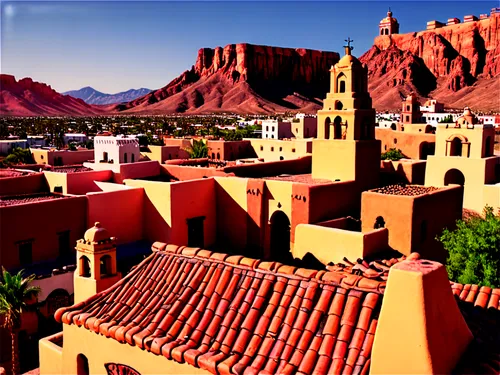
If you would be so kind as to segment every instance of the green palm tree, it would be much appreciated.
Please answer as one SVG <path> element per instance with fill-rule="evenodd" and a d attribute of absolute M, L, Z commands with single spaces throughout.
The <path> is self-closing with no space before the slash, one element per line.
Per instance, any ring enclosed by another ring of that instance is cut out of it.
<path fill-rule="evenodd" d="M 18 340 L 18 332 L 21 326 L 21 318 L 23 311 L 27 305 L 27 301 L 37 296 L 40 291 L 39 287 L 32 286 L 31 284 L 35 278 L 35 274 L 24 279 L 22 270 L 15 274 L 11 274 L 2 267 L 2 273 L 0 276 L 0 323 L 2 327 L 8 330 L 11 336 L 12 344 L 12 373 L 15 375 L 20 374 Z"/>
<path fill-rule="evenodd" d="M 203 142 L 203 140 L 193 140 L 193 143 L 191 147 L 187 149 L 186 150 L 190 156 L 190 158 L 207 158 L 208 156 L 208 149 L 206 143 Z"/>

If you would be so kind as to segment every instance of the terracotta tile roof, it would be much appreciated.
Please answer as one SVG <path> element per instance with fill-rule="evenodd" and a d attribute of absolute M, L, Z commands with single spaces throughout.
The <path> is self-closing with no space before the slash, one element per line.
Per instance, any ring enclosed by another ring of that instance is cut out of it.
<path fill-rule="evenodd" d="M 185 362 L 213 373 L 262 374 L 286 373 L 309 374 L 344 373 L 367 373 L 382 296 L 386 283 L 354 274 L 311 270 L 202 250 L 155 243 L 157 250 L 114 286 L 74 306 L 58 310 L 55 315 L 57 320 L 66 324 L 75 324 L 123 343 L 127 343 L 178 362 Z"/>
<path fill-rule="evenodd" d="M 500 292 L 500 288 L 481 287 L 468 284 L 464 285 L 451 282 L 453 292 L 457 299 L 461 311 L 466 321 L 469 328 L 474 335 L 474 339 L 455 370 L 454 374 L 500 374 L 500 306 L 499 302 Z"/>

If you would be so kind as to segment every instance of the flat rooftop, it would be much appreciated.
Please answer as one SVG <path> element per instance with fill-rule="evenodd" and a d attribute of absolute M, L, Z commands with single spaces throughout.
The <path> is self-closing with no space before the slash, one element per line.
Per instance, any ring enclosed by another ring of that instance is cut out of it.
<path fill-rule="evenodd" d="M 268 177 L 263 177 L 260 179 L 272 180 L 285 181 L 313 185 L 330 184 L 334 182 L 330 180 L 324 179 L 317 179 L 313 178 L 311 174 L 301 174 L 295 175 L 281 174 L 283 175 Z"/>
<path fill-rule="evenodd" d="M 0 207 L 4 207 L 36 202 L 43 201 L 66 198 L 66 196 L 57 194 L 49 193 L 35 193 L 33 194 L 18 195 L 8 196 L 4 196 L 0 197 Z"/>
<path fill-rule="evenodd" d="M 390 185 L 383 187 L 371 190 L 371 192 L 374 192 L 382 194 L 393 195 L 416 196 L 423 195 L 435 191 L 440 190 L 440 188 L 434 187 L 428 187 L 416 185 L 401 185 Z"/>
<path fill-rule="evenodd" d="M 61 173 L 78 173 L 82 172 L 93 171 L 93 169 L 85 167 L 86 166 L 80 165 L 70 165 L 66 166 L 56 167 L 48 171 L 54 172 Z"/>
<path fill-rule="evenodd" d="M 0 169 L 0 179 L 3 178 L 17 177 L 24 176 L 29 174 L 29 172 L 13 170 L 9 169 Z"/>

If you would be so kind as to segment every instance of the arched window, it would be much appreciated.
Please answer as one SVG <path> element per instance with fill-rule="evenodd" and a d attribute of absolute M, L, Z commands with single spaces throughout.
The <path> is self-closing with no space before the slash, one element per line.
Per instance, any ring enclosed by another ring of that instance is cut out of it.
<path fill-rule="evenodd" d="M 82 354 L 78 354 L 77 357 L 77 375 L 89 375 L 89 365 L 88 360 L 86 356 Z"/>
<path fill-rule="evenodd" d="M 396 124 L 394 123 L 391 124 L 391 129 L 395 131 L 396 130 L 397 130 Z"/>
<path fill-rule="evenodd" d="M 381 29 L 380 31 L 380 35 L 384 35 L 384 29 Z"/>
<path fill-rule="evenodd" d="M 104 276 L 108 276 L 112 274 L 111 265 L 111 260 L 112 262 L 110 255 L 105 255 L 100 258 L 100 271 L 101 277 Z"/>
<path fill-rule="evenodd" d="M 449 155 L 452 156 L 462 156 L 462 141 L 460 138 L 456 137 L 450 142 L 450 148 Z"/>
<path fill-rule="evenodd" d="M 444 179 L 444 182 L 445 186 L 452 184 L 464 185 L 465 183 L 465 177 L 461 171 L 457 169 L 451 169 L 446 172 Z"/>
<path fill-rule="evenodd" d="M 124 163 L 128 163 L 128 157 L 127 153 L 124 153 Z"/>
<path fill-rule="evenodd" d="M 336 101 L 335 104 L 335 109 L 337 110 L 341 110 L 343 109 L 343 105 L 341 101 Z"/>
<path fill-rule="evenodd" d="M 217 153 L 217 160 L 220 160 L 220 153 Z"/>
<path fill-rule="evenodd" d="M 331 121 L 329 117 L 328 116 L 325 120 L 325 139 L 330 139 L 330 129 Z"/>
<path fill-rule="evenodd" d="M 89 277 L 91 276 L 91 272 L 90 261 L 86 256 L 81 256 L 79 260 L 79 276 L 84 277 Z"/>
<path fill-rule="evenodd" d="M 294 259 L 290 251 L 290 221 L 287 215 L 282 211 L 275 211 L 271 217 L 270 222 L 270 241 L 271 259 L 285 263 L 289 263 Z"/>
<path fill-rule="evenodd" d="M 382 216 L 378 216 L 375 221 L 374 225 L 374 229 L 386 228 L 385 227 L 385 221 L 383 217 Z"/>
<path fill-rule="evenodd" d="M 337 116 L 334 120 L 334 139 L 342 139 L 342 120 L 340 116 Z"/>
<path fill-rule="evenodd" d="M 346 76 L 343 74 L 345 73 L 340 73 L 337 78 L 337 89 L 339 93 L 344 93 L 346 90 Z"/>
<path fill-rule="evenodd" d="M 212 159 L 215 159 L 215 153 L 212 153 Z"/>
<path fill-rule="evenodd" d="M 131 156 L 131 162 L 134 163 L 135 161 L 135 154 L 132 153 Z"/>

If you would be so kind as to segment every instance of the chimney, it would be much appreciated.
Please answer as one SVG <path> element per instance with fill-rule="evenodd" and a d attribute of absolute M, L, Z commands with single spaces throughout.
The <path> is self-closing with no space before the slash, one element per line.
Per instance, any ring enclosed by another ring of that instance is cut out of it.
<path fill-rule="evenodd" d="M 453 295 L 445 268 L 441 263 L 424 260 L 406 260 L 393 266 L 390 270 L 374 340 L 370 374 L 449 374 L 455 367 L 473 337 L 458 307 Z"/>

